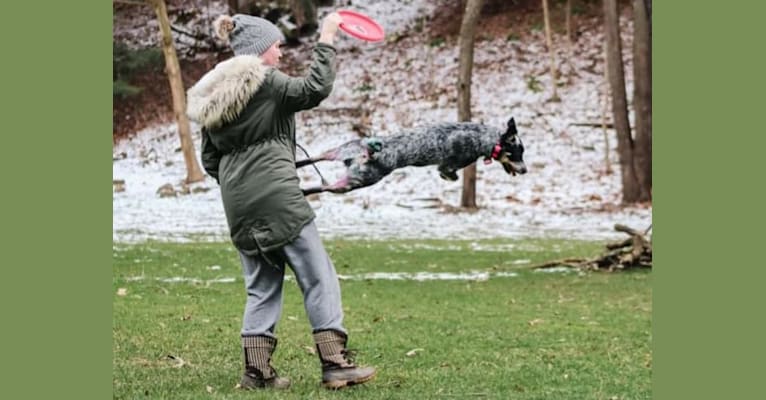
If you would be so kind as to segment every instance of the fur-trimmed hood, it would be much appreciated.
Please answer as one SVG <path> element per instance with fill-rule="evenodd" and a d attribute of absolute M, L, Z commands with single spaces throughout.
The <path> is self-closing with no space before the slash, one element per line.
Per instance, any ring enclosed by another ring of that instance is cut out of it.
<path fill-rule="evenodd" d="M 215 68 L 207 73 L 193 86 L 187 91 L 187 114 L 190 119 L 209 129 L 218 127 L 235 119 L 245 107 L 252 96 L 261 86 L 270 68 L 264 65 L 260 57 L 251 55 L 239 55 L 217 64 Z"/>

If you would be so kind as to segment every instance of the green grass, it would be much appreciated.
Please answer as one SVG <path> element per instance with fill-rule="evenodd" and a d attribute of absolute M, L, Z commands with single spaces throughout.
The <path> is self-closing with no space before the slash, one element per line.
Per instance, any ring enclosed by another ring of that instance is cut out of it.
<path fill-rule="evenodd" d="M 517 399 L 642 399 L 651 397 L 651 272 L 595 273 L 537 273 L 525 270 L 518 260 L 540 261 L 571 256 L 589 256 L 600 252 L 602 243 L 553 240 L 487 241 L 333 241 L 326 244 L 340 274 L 350 275 L 368 272 L 418 272 L 519 271 L 519 276 L 476 282 L 454 281 L 341 281 L 346 325 L 350 332 L 350 347 L 359 350 L 358 363 L 378 367 L 378 377 L 370 383 L 338 392 L 329 392 L 319 387 L 319 362 L 309 351 L 314 346 L 296 282 L 285 282 L 284 310 L 278 331 L 280 343 L 273 362 L 280 373 L 291 378 L 294 386 L 288 391 L 242 392 L 235 389 L 242 367 L 239 333 L 244 297 L 238 257 L 229 243 L 114 245 L 113 386 L 115 398 L 344 399 L 512 398 Z M 199 282 L 167 283 L 156 279 L 174 277 L 199 278 Z M 236 277 L 235 283 L 217 283 L 210 280 Z M 406 352 L 422 348 L 409 358 Z"/>

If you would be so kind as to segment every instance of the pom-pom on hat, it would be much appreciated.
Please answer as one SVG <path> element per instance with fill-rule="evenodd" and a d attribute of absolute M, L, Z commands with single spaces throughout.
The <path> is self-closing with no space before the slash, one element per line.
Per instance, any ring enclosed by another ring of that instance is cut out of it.
<path fill-rule="evenodd" d="M 261 55 L 272 46 L 275 42 L 280 41 L 284 42 L 285 38 L 281 30 L 268 20 L 258 17 L 242 14 L 235 14 L 234 16 L 222 15 L 215 19 L 213 26 L 216 35 L 221 39 L 229 42 L 232 49 L 235 55 Z"/>

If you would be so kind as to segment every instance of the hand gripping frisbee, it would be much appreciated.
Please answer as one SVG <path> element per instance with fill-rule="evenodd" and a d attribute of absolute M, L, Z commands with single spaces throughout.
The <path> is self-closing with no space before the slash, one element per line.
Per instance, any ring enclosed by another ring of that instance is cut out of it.
<path fill-rule="evenodd" d="M 339 26 L 340 29 L 352 36 L 365 41 L 373 42 L 382 41 L 384 38 L 384 30 L 376 21 L 365 15 L 357 12 L 346 10 L 340 10 L 336 12 L 342 17 L 342 21 Z"/>

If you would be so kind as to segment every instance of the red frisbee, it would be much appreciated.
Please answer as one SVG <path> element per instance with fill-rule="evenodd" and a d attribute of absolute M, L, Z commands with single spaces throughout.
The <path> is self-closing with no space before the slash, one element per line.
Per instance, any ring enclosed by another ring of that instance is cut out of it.
<path fill-rule="evenodd" d="M 340 10 L 336 12 L 340 14 L 343 20 L 339 26 L 340 29 L 352 36 L 366 41 L 375 42 L 380 41 L 384 39 L 384 30 L 378 23 L 366 15 L 356 12 L 348 10 Z"/>

